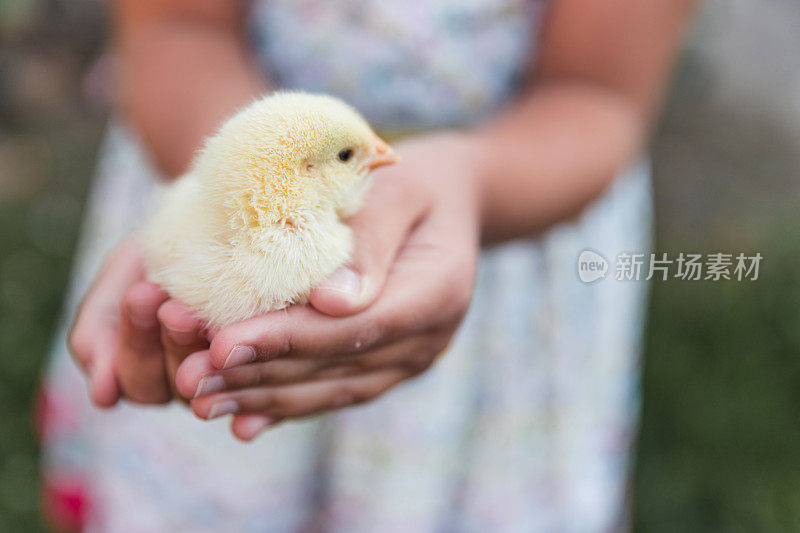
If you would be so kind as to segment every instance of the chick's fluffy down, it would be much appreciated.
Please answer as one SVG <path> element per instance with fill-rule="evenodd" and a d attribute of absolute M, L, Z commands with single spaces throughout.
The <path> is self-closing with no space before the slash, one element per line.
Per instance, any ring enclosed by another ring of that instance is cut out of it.
<path fill-rule="evenodd" d="M 281 93 L 258 100 L 227 121 L 196 157 L 191 171 L 163 189 L 154 211 L 139 234 L 144 248 L 148 278 L 166 289 L 172 297 L 186 302 L 208 325 L 220 327 L 296 303 L 305 302 L 311 290 L 349 260 L 353 249 L 351 229 L 339 218 L 357 210 L 368 184 L 364 166 L 373 156 L 376 136 L 363 119 L 350 107 L 330 97 L 297 93 Z M 336 154 L 344 148 L 355 150 L 353 161 L 337 161 Z"/>

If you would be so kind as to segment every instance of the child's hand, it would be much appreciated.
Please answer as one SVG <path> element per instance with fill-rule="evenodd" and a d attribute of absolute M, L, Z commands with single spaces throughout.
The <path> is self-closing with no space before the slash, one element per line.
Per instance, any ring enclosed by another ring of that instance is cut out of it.
<path fill-rule="evenodd" d="M 173 397 L 171 381 L 182 355 L 208 346 L 200 331 L 200 322 L 174 300 L 167 301 L 167 295 L 158 286 L 144 281 L 144 269 L 141 251 L 135 239 L 129 238 L 112 252 L 79 309 L 69 337 L 70 347 L 77 362 L 87 373 L 90 383 L 90 395 L 93 402 L 99 407 L 110 407 L 122 398 L 139 403 L 156 404 L 168 402 Z"/>
<path fill-rule="evenodd" d="M 100 407 L 112 406 L 120 399 L 124 382 L 126 392 L 132 400 L 150 403 L 163 403 L 170 399 L 160 347 L 160 327 L 155 317 L 158 308 L 168 297 L 155 286 L 145 282 L 141 253 L 135 239 L 129 238 L 111 253 L 78 310 L 69 338 L 69 344 L 75 360 L 86 372 L 90 382 L 90 395 L 93 402 Z M 138 362 L 135 371 L 120 371 L 120 363 L 122 359 Z"/>
<path fill-rule="evenodd" d="M 273 422 L 286 417 L 301 417 L 371 400 L 395 385 L 426 370 L 448 344 L 468 306 L 471 296 L 479 243 L 479 196 L 473 152 L 461 137 L 440 135 L 400 145 L 401 163 L 378 172 L 363 209 L 350 222 L 356 237 L 356 249 L 350 271 L 341 271 L 312 293 L 309 305 L 277 311 L 227 327 L 215 334 L 209 350 L 191 354 L 178 369 L 176 384 L 179 392 L 192 400 L 192 410 L 203 419 L 234 413 L 233 431 L 238 437 L 249 440 Z"/>

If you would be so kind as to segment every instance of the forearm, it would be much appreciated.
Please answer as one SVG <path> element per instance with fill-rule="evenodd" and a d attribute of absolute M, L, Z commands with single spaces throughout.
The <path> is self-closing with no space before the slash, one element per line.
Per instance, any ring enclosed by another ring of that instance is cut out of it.
<path fill-rule="evenodd" d="M 669 74 L 695 3 L 690 0 L 554 0 L 549 4 L 536 54 L 531 57 L 530 73 L 534 83 L 521 100 L 500 117 L 475 134 L 475 144 L 482 184 L 484 241 L 494 241 L 529 235 L 576 214 L 601 193 L 642 148 L 650 122 L 657 112 Z"/>
<path fill-rule="evenodd" d="M 482 232 L 484 242 L 494 242 L 534 234 L 554 224 L 577 214 L 589 203 L 603 192 L 617 173 L 635 157 L 643 141 L 646 122 L 627 100 L 606 89 L 579 82 L 555 82 L 542 84 L 498 118 L 469 136 L 478 171 L 482 202 Z"/>
<path fill-rule="evenodd" d="M 237 19 L 210 23 L 198 19 L 164 16 L 139 16 L 126 12 L 126 2 L 122 2 L 118 19 L 117 46 L 121 62 L 120 93 L 122 111 L 147 146 L 156 163 L 165 175 L 175 177 L 186 170 L 194 152 L 227 115 L 267 89 L 267 84 L 257 73 L 245 49 Z M 128 8 L 135 11 L 139 6 Z"/>

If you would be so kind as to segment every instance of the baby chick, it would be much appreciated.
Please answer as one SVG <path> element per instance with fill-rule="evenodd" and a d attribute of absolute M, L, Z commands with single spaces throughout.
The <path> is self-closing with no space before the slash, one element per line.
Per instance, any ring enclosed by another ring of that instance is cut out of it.
<path fill-rule="evenodd" d="M 171 296 L 187 303 L 207 325 L 220 327 L 307 300 L 310 291 L 350 259 L 353 246 L 351 230 L 342 221 L 357 211 L 369 185 L 369 171 L 397 161 L 397 157 L 355 110 L 333 97 L 295 92 L 281 92 L 259 99 L 227 120 L 196 156 L 189 172 L 166 187 L 153 214 L 147 220 L 141 232 L 148 278 L 163 287 Z"/>

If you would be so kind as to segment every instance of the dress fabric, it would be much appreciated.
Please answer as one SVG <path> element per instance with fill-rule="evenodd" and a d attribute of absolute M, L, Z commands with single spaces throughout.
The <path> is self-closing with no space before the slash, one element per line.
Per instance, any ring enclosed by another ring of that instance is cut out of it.
<path fill-rule="evenodd" d="M 230 436 L 227 420 L 200 422 L 181 405 L 154 407 L 121 405 L 107 412 L 89 407 L 83 378 L 67 355 L 64 336 L 76 306 L 106 253 L 138 225 L 159 176 L 134 135 L 113 120 L 102 150 L 63 319 L 44 381 L 44 470 L 49 487 L 79 487 L 87 501 L 86 532 L 467 532 L 606 531 L 625 527 L 629 454 L 639 410 L 638 361 L 645 297 L 645 284 L 607 279 L 588 285 L 577 279 L 577 257 L 587 247 L 607 254 L 649 250 L 651 213 L 648 167 L 642 162 L 621 173 L 607 192 L 575 219 L 556 226 L 536 240 L 518 240 L 482 252 L 473 303 L 451 346 L 433 368 L 371 403 L 307 421 L 281 424 L 246 446 Z M 491 113 L 513 96 L 532 56 L 545 3 L 516 0 L 378 1 L 272 0 L 252 3 L 252 47 L 264 69 L 277 86 L 333 93 L 353 104 L 380 130 L 394 132 L 470 126 Z"/>

